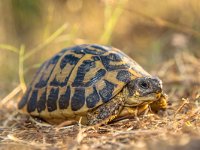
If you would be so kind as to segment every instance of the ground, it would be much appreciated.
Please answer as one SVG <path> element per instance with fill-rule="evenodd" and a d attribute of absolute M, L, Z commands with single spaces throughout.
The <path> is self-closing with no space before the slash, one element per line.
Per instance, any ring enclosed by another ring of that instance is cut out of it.
<path fill-rule="evenodd" d="M 48 149 L 52 150 L 61 149 L 119 149 L 164 150 L 170 149 L 174 150 L 176 149 L 187 150 L 191 149 L 195 150 L 200 149 L 200 108 L 199 104 L 200 100 L 200 59 L 194 57 L 193 55 L 186 52 L 179 52 L 172 58 L 153 71 L 152 74 L 156 74 L 162 79 L 165 92 L 169 95 L 168 104 L 168 109 L 164 112 L 159 112 L 156 114 L 151 113 L 150 111 L 144 115 L 129 119 L 118 121 L 96 129 L 78 124 L 67 126 L 63 124 L 53 126 L 26 116 L 22 115 L 17 112 L 16 105 L 22 95 L 19 87 L 15 89 L 5 98 L 0 103 L 0 149 Z"/>

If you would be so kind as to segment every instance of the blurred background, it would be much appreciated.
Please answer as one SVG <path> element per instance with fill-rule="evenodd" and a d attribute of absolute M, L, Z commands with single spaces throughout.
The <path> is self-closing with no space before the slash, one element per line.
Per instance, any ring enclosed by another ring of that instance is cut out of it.
<path fill-rule="evenodd" d="M 50 0 L 46 1 L 42 0 L 0 0 L 0 15 L 1 13 L 0 25 L 0 98 L 4 97 L 12 90 L 20 84 L 28 84 L 39 66 L 46 60 L 65 47 L 78 44 L 89 43 L 95 43 L 107 45 L 111 45 L 122 50 L 144 67 L 147 71 L 155 73 L 159 70 L 163 63 L 176 57 L 176 52 L 185 51 L 198 58 L 200 57 L 200 17 L 199 13 L 200 7 L 200 0 L 168 0 L 164 1 L 154 0 L 76 0 Z"/>

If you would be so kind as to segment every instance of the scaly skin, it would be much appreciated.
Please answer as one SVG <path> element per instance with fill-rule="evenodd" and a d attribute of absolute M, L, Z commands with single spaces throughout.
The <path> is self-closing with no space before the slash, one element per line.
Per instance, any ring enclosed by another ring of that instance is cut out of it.
<path fill-rule="evenodd" d="M 121 111 L 123 107 L 125 100 L 125 99 L 122 94 L 122 92 L 119 93 L 119 94 L 115 96 L 112 100 L 105 104 L 100 106 L 91 112 L 90 112 L 87 114 L 88 124 L 89 125 L 102 126 L 100 125 L 106 124 L 117 117 Z"/>
<path fill-rule="evenodd" d="M 149 106 L 153 112 L 157 112 L 160 110 L 165 110 L 167 106 L 167 97 L 165 94 L 161 94 L 160 98 L 157 100 L 153 102 L 147 102 L 134 107 L 126 107 L 124 106 L 125 102 L 125 99 L 122 92 L 121 92 L 116 96 L 109 102 L 105 104 L 100 106 L 94 110 L 88 113 L 87 118 L 87 125 L 92 125 L 96 127 L 106 124 L 109 122 L 111 122 L 113 120 L 120 120 L 126 118 L 132 118 L 135 116 L 139 115 L 145 111 Z"/>

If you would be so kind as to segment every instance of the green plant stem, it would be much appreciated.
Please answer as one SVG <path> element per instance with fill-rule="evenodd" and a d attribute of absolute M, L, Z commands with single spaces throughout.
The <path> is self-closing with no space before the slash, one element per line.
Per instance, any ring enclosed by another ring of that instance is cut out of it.
<path fill-rule="evenodd" d="M 67 24 L 62 25 L 59 29 L 58 29 L 47 39 L 42 43 L 36 47 L 30 50 L 30 52 L 29 52 L 25 55 L 23 59 L 24 61 L 31 56 L 42 49 L 54 40 L 61 34 L 66 30 L 67 26 Z"/>
<path fill-rule="evenodd" d="M 24 60 L 23 62 L 24 58 L 25 46 L 23 45 L 20 46 L 19 57 L 19 79 L 21 88 L 24 94 L 26 90 L 26 86 L 24 78 L 24 70 L 23 66 Z"/>
<path fill-rule="evenodd" d="M 0 44 L 0 49 L 13 52 L 18 53 L 19 53 L 19 50 L 16 48 L 10 45 L 4 44 Z"/>
<path fill-rule="evenodd" d="M 100 39 L 100 43 L 105 44 L 109 43 L 110 42 L 113 31 L 118 20 L 124 9 L 123 9 L 125 5 L 128 1 L 129 0 L 119 0 L 118 4 L 117 2 L 116 8 L 112 11 L 114 12 L 111 12 L 111 7 L 108 3 L 106 6 L 105 13 L 106 22 L 105 20 L 105 28 L 104 32 L 101 37 Z"/>

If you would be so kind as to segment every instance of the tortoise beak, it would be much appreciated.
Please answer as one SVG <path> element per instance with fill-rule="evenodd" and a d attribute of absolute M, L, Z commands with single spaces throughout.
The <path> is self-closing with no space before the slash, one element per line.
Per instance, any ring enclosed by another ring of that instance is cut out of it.
<path fill-rule="evenodd" d="M 127 107 L 131 107 L 138 106 L 138 105 L 146 103 L 146 104 L 151 103 L 159 99 L 160 99 L 160 98 L 162 94 L 163 93 L 153 93 L 149 94 L 145 96 L 131 97 L 132 98 L 128 100 L 127 103 L 126 102 L 124 106 Z"/>

